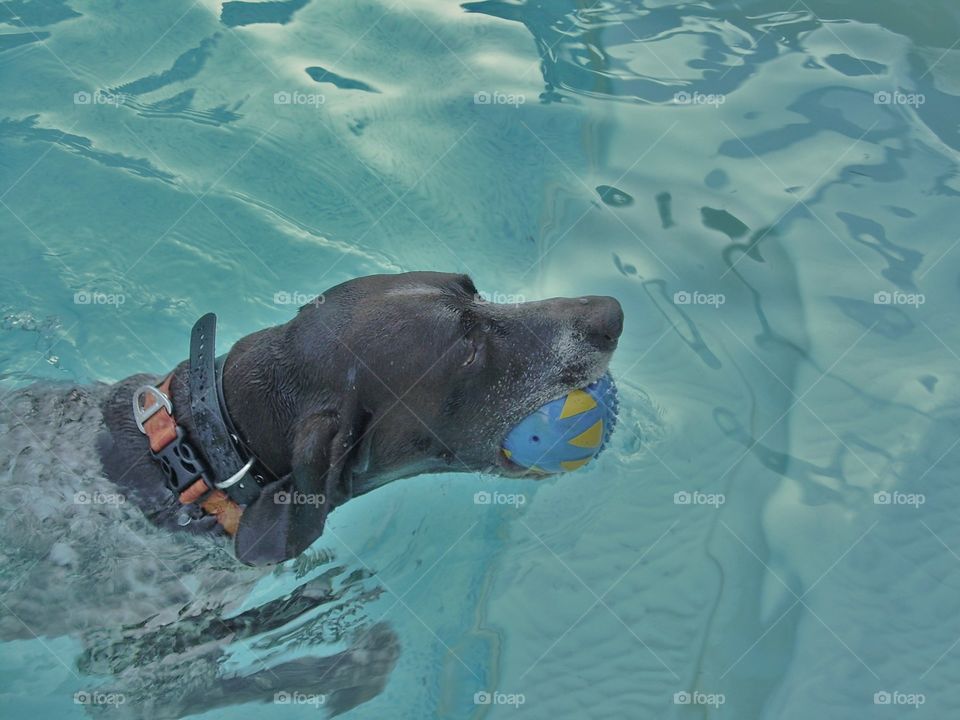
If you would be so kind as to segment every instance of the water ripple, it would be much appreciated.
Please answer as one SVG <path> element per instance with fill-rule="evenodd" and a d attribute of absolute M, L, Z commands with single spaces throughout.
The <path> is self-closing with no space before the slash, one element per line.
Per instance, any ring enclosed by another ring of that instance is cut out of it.
<path fill-rule="evenodd" d="M 646 3 L 622 2 L 602 2 L 583 10 L 572 3 L 525 3 L 517 5 L 492 0 L 464 3 L 464 9 L 522 23 L 531 31 L 542 60 L 541 67 L 546 85 L 545 100 L 559 97 L 558 91 L 615 100 L 657 103 L 671 102 L 678 92 L 730 93 L 756 72 L 757 66 L 780 55 L 782 45 L 794 45 L 800 33 L 814 29 L 818 23 L 809 12 L 775 12 L 757 19 L 700 5 L 652 6 Z"/>

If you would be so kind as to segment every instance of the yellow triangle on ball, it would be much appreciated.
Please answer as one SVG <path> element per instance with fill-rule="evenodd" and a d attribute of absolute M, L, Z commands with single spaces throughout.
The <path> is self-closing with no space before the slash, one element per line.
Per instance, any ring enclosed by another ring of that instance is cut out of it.
<path fill-rule="evenodd" d="M 572 471 L 577 469 L 589 462 L 591 458 L 588 457 L 580 460 L 564 461 L 560 462 L 561 467 L 566 471 Z"/>
<path fill-rule="evenodd" d="M 586 448 L 593 448 L 600 445 L 602 439 L 603 429 L 603 420 L 598 420 L 594 425 L 579 435 L 568 441 L 573 446 Z"/>
<path fill-rule="evenodd" d="M 580 414 L 597 406 L 597 403 L 591 395 L 583 390 L 578 389 L 569 393 L 564 403 L 558 419 L 563 419 Z"/>

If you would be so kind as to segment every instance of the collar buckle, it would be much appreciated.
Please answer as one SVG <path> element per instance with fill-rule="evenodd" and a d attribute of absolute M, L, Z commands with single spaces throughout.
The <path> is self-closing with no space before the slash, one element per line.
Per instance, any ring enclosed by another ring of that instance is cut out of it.
<path fill-rule="evenodd" d="M 168 396 L 157 387 L 147 384 L 136 389 L 133 395 L 133 413 L 136 424 L 141 433 L 148 434 L 143 424 L 160 410 L 164 410 L 172 416 L 172 404 Z M 151 398 L 154 402 L 148 406 L 140 402 L 147 397 Z"/>

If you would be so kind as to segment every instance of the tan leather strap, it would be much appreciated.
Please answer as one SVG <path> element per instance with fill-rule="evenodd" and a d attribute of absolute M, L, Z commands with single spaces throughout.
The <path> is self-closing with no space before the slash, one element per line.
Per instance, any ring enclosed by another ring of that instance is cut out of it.
<path fill-rule="evenodd" d="M 179 495 L 179 501 L 183 504 L 199 503 L 201 508 L 208 514 L 215 516 L 217 521 L 229 535 L 235 535 L 243 509 L 221 490 L 209 488 L 204 478 L 200 477 Z M 177 438 L 175 418 L 162 407 L 143 423 L 144 431 L 148 438 L 151 449 L 157 453 Z M 169 399 L 172 373 L 157 387 Z M 160 401 L 152 395 L 146 395 L 143 410 L 149 410 Z"/>

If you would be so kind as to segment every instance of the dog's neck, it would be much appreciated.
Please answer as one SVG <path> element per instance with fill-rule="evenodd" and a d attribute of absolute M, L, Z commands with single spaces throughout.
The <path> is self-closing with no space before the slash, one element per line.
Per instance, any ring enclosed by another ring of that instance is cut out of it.
<path fill-rule="evenodd" d="M 223 391 L 226 407 L 238 432 L 259 459 L 275 476 L 280 477 L 290 472 L 292 427 L 300 410 L 296 403 L 301 394 L 295 375 L 289 367 L 289 348 L 284 352 L 283 339 L 285 326 L 267 328 L 242 338 L 228 351 L 223 368 Z"/>
<path fill-rule="evenodd" d="M 290 456 L 291 428 L 300 410 L 293 401 L 300 394 L 281 351 L 284 325 L 258 331 L 239 340 L 227 353 L 223 368 L 222 390 L 227 411 L 234 426 L 244 443 L 268 470 L 278 478 L 290 473 Z M 189 384 L 189 361 L 184 361 L 175 368 L 171 390 L 172 400 L 178 420 L 191 435 L 195 430 L 189 412 L 190 403 Z"/>

